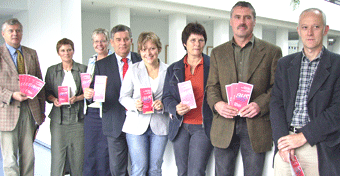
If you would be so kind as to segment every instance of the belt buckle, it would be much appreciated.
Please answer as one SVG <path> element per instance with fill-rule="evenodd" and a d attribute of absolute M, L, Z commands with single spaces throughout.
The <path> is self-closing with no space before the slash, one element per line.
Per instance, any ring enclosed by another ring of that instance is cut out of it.
<path fill-rule="evenodd" d="M 293 132 L 296 133 L 298 132 L 298 129 L 295 127 L 293 127 Z"/>

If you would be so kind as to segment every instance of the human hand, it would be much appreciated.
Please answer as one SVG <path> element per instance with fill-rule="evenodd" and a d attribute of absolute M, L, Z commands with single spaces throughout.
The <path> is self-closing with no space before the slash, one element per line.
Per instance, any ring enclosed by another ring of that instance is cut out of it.
<path fill-rule="evenodd" d="M 251 102 L 251 103 L 247 105 L 240 110 L 240 116 L 243 117 L 252 118 L 256 116 L 256 115 L 260 113 L 260 108 L 257 103 L 253 102 Z"/>
<path fill-rule="evenodd" d="M 84 95 L 85 99 L 89 99 L 93 98 L 94 93 L 94 89 L 90 88 L 85 88 L 84 91 Z"/>
<path fill-rule="evenodd" d="M 135 103 L 136 107 L 138 111 L 143 111 L 143 103 L 139 98 Z"/>
<path fill-rule="evenodd" d="M 191 110 L 189 105 L 184 104 L 180 103 L 177 105 L 176 106 L 176 110 L 177 114 L 181 115 L 182 116 Z"/>
<path fill-rule="evenodd" d="M 163 109 L 163 105 L 161 101 L 160 100 L 156 100 L 154 101 L 152 106 L 153 106 L 155 110 L 159 110 L 158 111 Z"/>
<path fill-rule="evenodd" d="M 60 104 L 59 103 L 58 98 L 55 98 L 53 102 L 54 106 L 59 107 L 63 106 Z"/>
<path fill-rule="evenodd" d="M 293 158 L 294 156 L 295 150 L 293 149 L 289 150 L 287 150 L 285 151 L 279 150 L 278 152 L 282 160 L 288 163 L 289 163 L 289 154 L 290 152 L 290 157 Z"/>
<path fill-rule="evenodd" d="M 215 110 L 222 116 L 226 118 L 233 118 L 233 117 L 238 115 L 238 109 L 234 107 L 229 105 L 225 102 L 224 101 L 221 101 L 217 102 L 214 106 Z"/>
<path fill-rule="evenodd" d="M 27 100 L 28 98 L 25 93 L 19 92 L 15 92 L 12 94 L 12 98 L 20 102 Z"/>
<path fill-rule="evenodd" d="M 74 96 L 70 98 L 69 101 L 71 105 L 75 103 L 77 100 L 78 102 L 77 97 L 78 96 Z"/>
<path fill-rule="evenodd" d="M 280 138 L 278 141 L 278 149 L 283 151 L 287 151 L 300 147 L 306 143 L 307 141 L 302 132 L 301 133 L 288 135 Z"/>

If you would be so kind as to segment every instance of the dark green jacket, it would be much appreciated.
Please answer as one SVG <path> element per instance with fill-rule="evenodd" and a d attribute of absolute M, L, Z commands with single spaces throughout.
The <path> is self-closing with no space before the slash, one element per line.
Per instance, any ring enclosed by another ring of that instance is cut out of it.
<path fill-rule="evenodd" d="M 62 63 L 59 63 L 48 68 L 45 78 L 46 84 L 45 86 L 46 90 L 46 96 L 47 98 L 49 95 L 53 95 L 54 97 L 58 97 L 58 86 L 61 86 L 65 75 L 62 67 Z M 87 68 L 87 66 L 80 64 L 76 62 L 73 62 L 73 66 L 71 70 L 77 89 L 76 96 L 83 94 L 83 91 L 81 85 L 80 73 L 85 73 Z M 61 124 L 61 107 L 56 107 L 53 105 L 52 109 L 49 115 L 49 116 L 53 122 Z M 84 101 L 78 101 L 71 106 L 75 106 L 77 113 L 78 120 L 84 118 L 83 110 L 84 105 Z M 54 103 L 49 101 L 48 101 L 46 97 L 47 103 Z"/>

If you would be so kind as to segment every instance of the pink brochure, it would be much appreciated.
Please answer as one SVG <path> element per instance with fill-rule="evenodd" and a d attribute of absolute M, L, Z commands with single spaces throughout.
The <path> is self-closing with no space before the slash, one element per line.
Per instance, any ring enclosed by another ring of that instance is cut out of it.
<path fill-rule="evenodd" d="M 38 78 L 34 76 L 26 74 L 20 74 L 19 77 L 20 88 L 20 92 L 24 93 L 26 94 L 28 98 L 33 99 L 41 90 L 45 84 L 45 82 Z"/>
<path fill-rule="evenodd" d="M 291 169 L 292 175 L 293 176 L 304 176 L 304 173 L 300 164 L 295 154 L 293 157 L 294 159 L 293 161 L 289 152 L 289 161 Z"/>
<path fill-rule="evenodd" d="M 96 76 L 95 77 L 94 88 L 94 92 L 93 101 L 100 102 L 105 102 L 106 85 L 107 83 L 107 76 L 103 75 L 98 75 Z"/>
<path fill-rule="evenodd" d="M 69 104 L 70 94 L 70 88 L 67 86 L 58 86 L 58 98 L 59 104 L 64 105 L 69 105 L 70 103 Z"/>
<path fill-rule="evenodd" d="M 26 92 L 25 92 L 28 98 L 32 99 L 38 94 L 45 84 L 45 82 L 36 77 L 30 76 L 29 83 L 27 86 Z"/>
<path fill-rule="evenodd" d="M 178 83 L 178 85 L 181 101 L 184 105 L 185 104 L 189 105 L 191 109 L 195 109 L 197 107 L 193 91 L 192 85 L 190 80 L 184 82 Z"/>
<path fill-rule="evenodd" d="M 253 85 L 251 84 L 240 82 L 237 85 L 235 96 L 234 103 L 233 101 L 233 106 L 239 110 L 240 110 L 249 103 L 253 88 Z"/>
<path fill-rule="evenodd" d="M 233 97 L 232 92 L 232 86 L 230 83 L 229 85 L 225 85 L 228 102 L 228 105 L 231 105 L 233 103 L 232 100 L 232 95 Z"/>
<path fill-rule="evenodd" d="M 19 80 L 20 88 L 20 92 L 25 93 L 27 89 L 27 82 L 26 81 L 28 76 L 25 74 L 19 74 Z"/>
<path fill-rule="evenodd" d="M 89 88 L 91 83 L 91 77 L 90 73 L 80 73 L 82 87 L 83 91 L 85 88 Z"/>
<path fill-rule="evenodd" d="M 141 101 L 143 102 L 143 114 L 147 114 L 154 113 L 154 109 L 152 105 L 153 103 L 153 99 L 151 87 L 146 87 L 148 88 L 140 88 Z"/>

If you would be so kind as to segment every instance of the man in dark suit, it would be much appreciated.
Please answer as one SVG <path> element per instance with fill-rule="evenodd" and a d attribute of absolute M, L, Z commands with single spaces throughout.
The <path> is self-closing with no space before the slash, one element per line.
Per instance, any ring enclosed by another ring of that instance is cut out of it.
<path fill-rule="evenodd" d="M 216 175 L 234 175 L 236 157 L 240 147 L 242 156 L 244 169 L 244 175 L 248 175 L 261 176 L 262 174 L 265 157 L 265 152 L 271 150 L 272 146 L 272 137 L 269 116 L 269 104 L 271 88 L 274 82 L 274 74 L 276 67 L 277 61 L 282 55 L 281 48 L 254 37 L 253 30 L 256 20 L 255 10 L 249 2 L 240 1 L 233 6 L 231 13 L 230 24 L 233 30 L 234 35 L 232 40 L 214 48 L 211 53 L 210 70 L 207 86 L 207 97 L 208 103 L 214 113 L 210 136 L 214 147 Z M 239 82 L 239 81 L 249 83 L 253 85 L 253 90 L 249 104 L 238 111 L 235 107 L 229 105 L 226 93 L 226 85 Z"/>
<path fill-rule="evenodd" d="M 45 118 L 45 103 L 44 88 L 34 99 L 29 99 L 24 93 L 20 92 L 19 74 L 27 74 L 35 76 L 42 79 L 40 67 L 36 51 L 21 45 L 22 34 L 22 24 L 16 19 L 8 19 L 2 26 L 2 35 L 5 41 L 4 45 L 0 46 L 0 128 L 1 150 L 3 158 L 4 175 L 25 175 L 34 176 L 34 154 L 33 145 L 36 126 L 42 124 Z M 19 164 L 18 164 L 18 156 L 19 158 Z"/>
<path fill-rule="evenodd" d="M 107 136 L 109 152 L 110 167 L 111 173 L 115 176 L 123 176 L 128 175 L 127 169 L 128 161 L 128 148 L 124 132 L 122 132 L 122 127 L 124 123 L 126 115 L 125 109 L 118 101 L 120 94 L 121 83 L 130 64 L 141 61 L 140 56 L 136 53 L 129 51 L 132 43 L 132 34 L 129 27 L 122 25 L 116 25 L 111 31 L 111 37 L 110 42 L 115 51 L 116 52 L 96 62 L 95 65 L 94 78 L 90 88 L 93 88 L 96 75 L 107 75 L 107 84 L 106 88 L 105 101 L 103 104 L 103 118 L 102 123 L 103 133 Z M 85 89 L 85 98 L 90 100 L 93 96 L 93 89 Z"/>
<path fill-rule="evenodd" d="M 273 133 L 273 137 L 276 148 L 276 153 L 274 161 L 274 167 L 275 175 L 291 175 L 289 164 L 289 155 L 296 155 L 301 165 L 305 175 L 340 175 L 340 133 L 339 129 L 340 119 L 340 55 L 328 51 L 323 45 L 323 39 L 327 34 L 329 27 L 326 23 L 326 16 L 320 9 L 312 8 L 302 12 L 299 18 L 299 23 L 297 30 L 303 44 L 303 51 L 286 56 L 279 60 L 270 104 L 270 117 Z"/>

